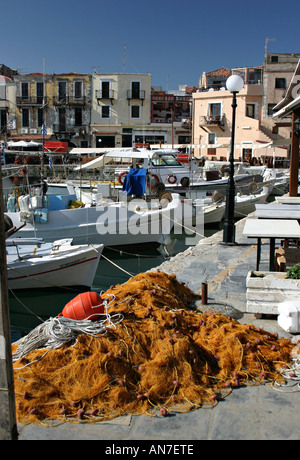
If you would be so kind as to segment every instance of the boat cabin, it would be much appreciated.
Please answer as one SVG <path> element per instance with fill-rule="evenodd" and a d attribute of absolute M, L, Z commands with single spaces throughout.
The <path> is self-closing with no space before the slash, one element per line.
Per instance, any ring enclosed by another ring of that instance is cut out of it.
<path fill-rule="evenodd" d="M 100 156 L 91 161 L 75 169 L 78 170 L 94 170 L 98 169 L 104 173 L 109 171 L 110 166 L 114 171 L 114 180 L 119 182 L 122 186 L 123 181 L 123 177 L 127 174 L 130 168 L 142 168 L 146 169 L 151 178 L 152 186 L 156 183 L 162 183 L 165 185 L 180 185 L 185 187 L 199 177 L 200 172 L 195 159 L 191 159 L 188 163 L 182 163 L 178 161 L 177 156 L 180 152 L 175 150 L 157 150 L 153 151 L 146 149 L 113 149 L 110 151 L 106 151 Z"/>

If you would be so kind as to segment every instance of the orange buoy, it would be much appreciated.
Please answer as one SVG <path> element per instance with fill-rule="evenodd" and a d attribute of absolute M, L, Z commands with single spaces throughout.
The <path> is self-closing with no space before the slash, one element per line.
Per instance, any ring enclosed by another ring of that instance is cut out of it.
<path fill-rule="evenodd" d="M 94 292 L 85 292 L 77 296 L 64 306 L 62 312 L 57 316 L 77 320 L 91 319 L 89 320 L 93 321 L 99 319 L 104 312 L 105 305 L 101 297 L 98 293 Z"/>

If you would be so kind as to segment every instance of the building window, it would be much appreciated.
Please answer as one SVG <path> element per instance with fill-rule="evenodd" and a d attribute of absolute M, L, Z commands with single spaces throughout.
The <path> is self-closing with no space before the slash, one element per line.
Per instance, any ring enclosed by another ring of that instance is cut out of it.
<path fill-rule="evenodd" d="M 131 84 L 132 98 L 135 99 L 139 99 L 140 97 L 140 82 L 138 81 L 132 81 Z"/>
<path fill-rule="evenodd" d="M 36 92 L 37 104 L 43 104 L 44 96 L 44 86 L 43 82 L 37 82 L 36 85 Z"/>
<path fill-rule="evenodd" d="M 191 143 L 191 136 L 187 135 L 179 135 L 178 138 L 178 143 L 181 144 L 187 144 Z"/>
<path fill-rule="evenodd" d="M 122 147 L 132 147 L 132 135 L 130 134 L 123 134 L 122 137 Z"/>
<path fill-rule="evenodd" d="M 22 111 L 22 127 L 24 128 L 29 127 L 29 109 L 27 108 L 23 108 Z"/>
<path fill-rule="evenodd" d="M 7 131 L 7 113 L 5 109 L 0 109 L 0 125 L 1 133 L 6 133 Z"/>
<path fill-rule="evenodd" d="M 37 112 L 37 126 L 40 127 L 42 126 L 43 122 L 43 109 L 39 108 Z"/>
<path fill-rule="evenodd" d="M 64 108 L 59 108 L 59 131 L 62 132 L 66 132 L 66 109 Z"/>
<path fill-rule="evenodd" d="M 208 144 L 211 145 L 216 144 L 216 133 L 208 133 Z"/>
<path fill-rule="evenodd" d="M 277 105 L 275 104 L 268 104 L 268 116 L 273 116 L 273 108 Z"/>
<path fill-rule="evenodd" d="M 110 82 L 108 81 L 101 81 L 101 97 L 104 98 L 108 99 L 109 98 Z"/>
<path fill-rule="evenodd" d="M 78 99 L 82 98 L 82 82 L 80 81 L 75 81 L 74 84 L 74 97 Z"/>
<path fill-rule="evenodd" d="M 75 107 L 75 126 L 82 126 L 82 107 Z"/>
<path fill-rule="evenodd" d="M 275 88 L 278 89 L 285 89 L 286 87 L 286 79 L 284 78 L 276 78 L 275 81 Z"/>
<path fill-rule="evenodd" d="M 277 63 L 278 61 L 278 56 L 273 55 L 272 57 L 271 55 L 271 62 L 273 63 Z"/>
<path fill-rule="evenodd" d="M 221 117 L 221 109 L 222 111 L 221 103 L 209 103 L 208 108 L 208 116 L 215 117 Z"/>
<path fill-rule="evenodd" d="M 27 82 L 23 83 L 21 83 L 21 98 L 25 100 L 27 100 L 29 97 L 29 86 Z"/>
<path fill-rule="evenodd" d="M 6 86 L 4 85 L 2 86 L 0 86 L 0 100 L 5 101 L 7 99 L 6 94 Z"/>
<path fill-rule="evenodd" d="M 138 105 L 132 105 L 131 108 L 131 118 L 140 118 L 140 106 Z"/>
<path fill-rule="evenodd" d="M 67 90 L 67 82 L 65 81 L 62 81 L 58 82 L 58 101 L 61 102 L 66 102 Z"/>
<path fill-rule="evenodd" d="M 110 106 L 106 105 L 102 105 L 101 108 L 101 117 L 102 119 L 106 118 L 110 118 Z"/>
<path fill-rule="evenodd" d="M 246 116 L 251 118 L 255 118 L 255 105 L 256 104 L 248 103 L 246 105 Z"/>

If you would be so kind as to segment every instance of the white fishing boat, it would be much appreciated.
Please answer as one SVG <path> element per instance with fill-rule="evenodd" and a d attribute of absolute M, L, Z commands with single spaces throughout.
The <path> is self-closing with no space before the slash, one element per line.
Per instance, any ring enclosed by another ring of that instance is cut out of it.
<path fill-rule="evenodd" d="M 198 215 L 202 213 L 204 217 L 204 224 L 219 223 L 223 218 L 225 213 L 226 203 L 225 195 L 217 191 L 212 197 L 208 197 L 203 200 L 199 199 L 194 200 L 193 203 L 196 209 Z M 243 195 L 240 193 L 236 193 L 235 199 L 234 218 L 241 218 L 246 216 L 255 210 L 255 204 L 265 203 L 270 193 L 268 186 L 263 188 L 251 194 Z"/>
<path fill-rule="evenodd" d="M 150 190 L 155 190 L 161 187 L 191 199 L 204 198 L 206 193 L 212 193 L 216 190 L 225 191 L 228 183 L 228 175 L 223 177 L 217 167 L 211 162 L 206 162 L 207 166 L 199 168 L 195 159 L 190 159 L 188 163 L 180 163 L 177 159 L 178 151 L 168 149 L 164 150 L 132 149 L 107 149 L 101 156 L 75 168 L 78 174 L 90 173 L 94 175 L 94 179 L 84 180 L 84 179 L 68 181 L 71 185 L 78 186 L 83 190 L 91 192 L 95 190 L 100 182 L 106 181 L 111 182 L 116 189 L 122 189 L 123 181 L 131 166 L 147 169 L 147 182 Z M 242 163 L 236 162 L 234 177 L 237 188 L 241 191 L 247 191 L 250 183 L 259 183 L 262 187 L 266 180 L 275 179 L 273 175 L 277 172 L 271 170 L 267 174 L 273 176 L 265 178 L 266 173 L 260 171 L 256 174 L 249 173 Z M 68 183 L 48 183 L 49 188 L 61 188 L 66 190 Z M 221 166 L 225 172 L 229 164 L 224 161 Z"/>
<path fill-rule="evenodd" d="M 283 171 L 277 172 L 276 179 L 274 183 L 274 186 L 272 191 L 272 195 L 277 196 L 282 196 L 286 193 L 287 193 L 289 189 L 290 179 L 290 175 L 289 171 L 287 172 Z"/>
<path fill-rule="evenodd" d="M 57 240 L 52 243 L 46 243 L 39 239 L 26 239 L 14 237 L 6 240 L 7 273 L 8 275 L 8 288 L 13 290 L 22 289 L 47 288 L 52 288 L 74 286 L 81 286 L 87 288 L 91 287 L 97 270 L 104 245 L 103 244 L 85 245 L 73 245 L 72 239 Z"/>
<path fill-rule="evenodd" d="M 204 199 L 197 199 L 193 201 L 193 205 L 195 209 L 198 219 L 204 220 L 204 225 L 217 224 L 221 222 L 224 216 L 225 212 L 225 208 L 223 200 L 216 202 L 211 199 L 213 198 L 206 198 Z"/>
<path fill-rule="evenodd" d="M 173 227 L 176 214 L 180 215 L 182 205 L 178 194 L 169 194 L 168 199 L 147 201 L 142 199 L 135 199 L 128 202 L 126 195 L 120 197 L 121 201 L 115 201 L 111 198 L 99 198 L 96 206 L 88 205 L 79 206 L 75 195 L 65 195 L 57 196 L 53 195 L 38 197 L 21 196 L 17 201 L 19 207 L 16 208 L 16 203 L 10 202 L 6 214 L 11 220 L 14 226 L 18 228 L 26 221 L 26 225 L 19 230 L 16 235 L 25 238 L 42 238 L 46 243 L 59 239 L 72 237 L 74 244 L 104 244 L 104 246 L 115 246 L 134 245 L 148 243 L 155 243 L 160 244 L 169 233 Z"/>
<path fill-rule="evenodd" d="M 290 175 L 290 171 L 287 169 L 282 169 L 268 168 L 265 166 L 250 166 L 252 167 L 247 167 L 247 171 L 251 174 L 257 175 L 258 174 L 262 175 L 265 178 L 264 183 L 265 186 L 269 186 L 271 182 L 268 182 L 268 178 L 270 179 L 273 186 L 270 190 L 270 194 L 277 196 L 281 196 L 289 190 Z"/>
<path fill-rule="evenodd" d="M 235 198 L 235 218 L 240 218 L 248 216 L 251 213 L 255 211 L 255 205 L 258 204 L 265 203 L 270 194 L 270 191 L 268 187 L 263 187 L 263 189 L 252 194 L 247 195 L 237 194 Z"/>

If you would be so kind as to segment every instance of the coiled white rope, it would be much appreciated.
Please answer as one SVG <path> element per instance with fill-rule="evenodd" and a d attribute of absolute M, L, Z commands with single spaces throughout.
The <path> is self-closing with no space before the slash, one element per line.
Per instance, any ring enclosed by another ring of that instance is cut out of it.
<path fill-rule="evenodd" d="M 12 358 L 14 362 L 24 357 L 30 352 L 37 349 L 45 348 L 56 349 L 69 342 L 74 342 L 79 334 L 86 334 L 95 337 L 103 336 L 107 333 L 107 329 L 112 328 L 116 329 L 116 325 L 122 321 L 124 317 L 121 313 L 116 313 L 109 314 L 107 311 L 111 302 L 105 305 L 105 312 L 102 314 L 96 313 L 101 318 L 93 321 L 90 319 L 96 315 L 92 315 L 83 320 L 77 320 L 61 317 L 50 318 L 42 324 L 33 329 L 30 333 L 19 341 L 17 350 L 13 353 Z M 31 362 L 24 367 L 33 363 Z M 45 356 L 44 354 L 40 359 Z"/>
<path fill-rule="evenodd" d="M 300 354 L 298 354 L 300 348 L 300 344 L 295 346 L 292 352 L 292 364 L 286 369 L 282 370 L 281 374 L 285 381 L 284 382 L 275 381 L 273 386 L 276 390 L 284 392 L 296 392 L 300 391 Z"/>

